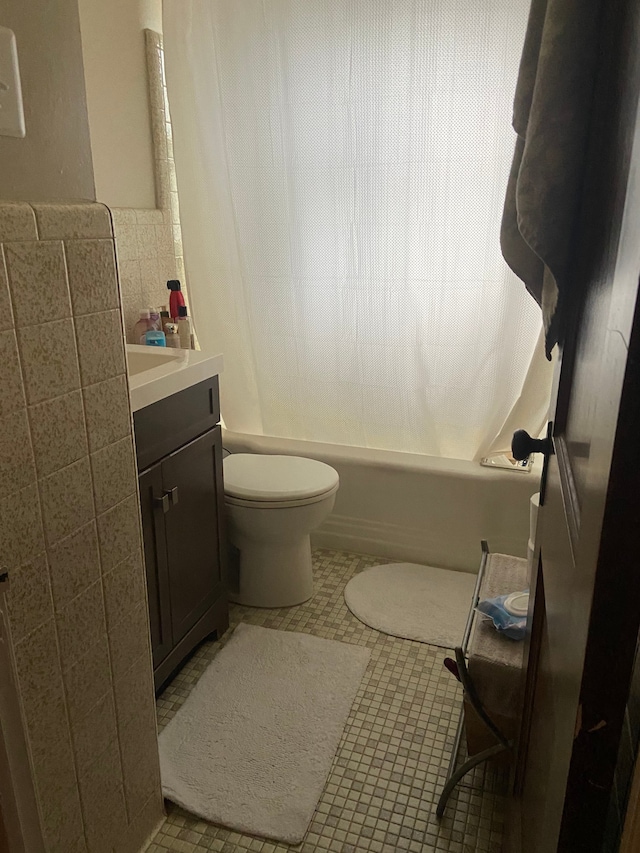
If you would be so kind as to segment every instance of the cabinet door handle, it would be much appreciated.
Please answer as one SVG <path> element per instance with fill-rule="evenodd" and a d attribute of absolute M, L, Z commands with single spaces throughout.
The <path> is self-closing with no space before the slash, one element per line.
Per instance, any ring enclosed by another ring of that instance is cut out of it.
<path fill-rule="evenodd" d="M 169 497 L 169 493 L 165 492 L 162 496 L 154 498 L 155 504 L 160 506 L 165 514 L 169 511 L 170 507 Z"/>
<path fill-rule="evenodd" d="M 154 498 L 154 502 L 162 508 L 163 513 L 167 513 L 174 506 L 178 504 L 179 498 L 178 488 L 177 486 L 165 491 L 162 496 Z"/>

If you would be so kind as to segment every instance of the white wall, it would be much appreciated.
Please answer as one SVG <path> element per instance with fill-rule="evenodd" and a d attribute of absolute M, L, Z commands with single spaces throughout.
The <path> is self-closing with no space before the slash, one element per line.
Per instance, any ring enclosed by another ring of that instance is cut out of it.
<path fill-rule="evenodd" d="M 162 22 L 161 0 L 78 0 L 86 81 L 87 101 L 97 200 L 113 207 L 155 208 L 153 163 L 143 29 L 148 28 L 161 32 Z"/>
<path fill-rule="evenodd" d="M 0 199 L 33 201 L 95 198 L 83 75 L 83 68 L 77 0 L 3 0 L 0 4 L 0 24 L 15 31 L 18 50 L 25 113 L 26 135 L 23 139 L 0 136 Z"/>

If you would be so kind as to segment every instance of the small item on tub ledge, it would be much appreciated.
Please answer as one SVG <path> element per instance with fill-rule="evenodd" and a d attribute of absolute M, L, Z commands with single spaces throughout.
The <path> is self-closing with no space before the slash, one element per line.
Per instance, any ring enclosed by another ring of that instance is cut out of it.
<path fill-rule="evenodd" d="M 166 347 L 166 342 L 165 333 L 160 330 L 154 329 L 146 332 L 144 338 L 144 342 L 146 346 Z"/>
<path fill-rule="evenodd" d="M 178 330 L 180 341 L 180 346 L 184 349 L 194 349 L 194 343 L 190 319 L 189 319 L 186 306 L 182 305 L 179 309 Z"/>
<path fill-rule="evenodd" d="M 185 303 L 183 295 L 181 291 L 181 285 L 179 280 L 169 280 L 167 283 L 167 287 L 171 292 L 170 296 L 169 311 L 170 316 L 173 322 L 177 322 L 180 315 L 179 312 L 179 308 L 185 306 Z"/>
<path fill-rule="evenodd" d="M 173 323 L 166 323 L 165 328 L 166 346 L 170 348 L 180 348 L 181 346 L 180 338 L 177 324 Z"/>

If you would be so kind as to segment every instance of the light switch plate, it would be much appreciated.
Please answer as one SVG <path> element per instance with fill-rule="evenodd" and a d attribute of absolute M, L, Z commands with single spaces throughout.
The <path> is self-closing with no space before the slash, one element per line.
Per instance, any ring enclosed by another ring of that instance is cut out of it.
<path fill-rule="evenodd" d="M 12 30 L 0 26 L 0 135 L 24 138 L 26 131 L 25 127 L 17 48 L 15 36 Z"/>

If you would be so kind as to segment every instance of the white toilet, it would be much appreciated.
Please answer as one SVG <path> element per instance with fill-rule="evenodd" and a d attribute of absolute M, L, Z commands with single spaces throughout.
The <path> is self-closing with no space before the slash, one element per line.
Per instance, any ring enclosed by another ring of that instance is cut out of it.
<path fill-rule="evenodd" d="M 230 589 L 230 599 L 244 605 L 272 608 L 290 606 L 309 600 L 313 591 L 311 552 L 309 534 L 324 521 L 333 508 L 339 483 L 338 473 L 330 466 L 318 461 L 301 457 L 251 454 L 231 454 L 223 462 L 225 501 L 230 541 L 239 552 L 238 590 Z"/>

